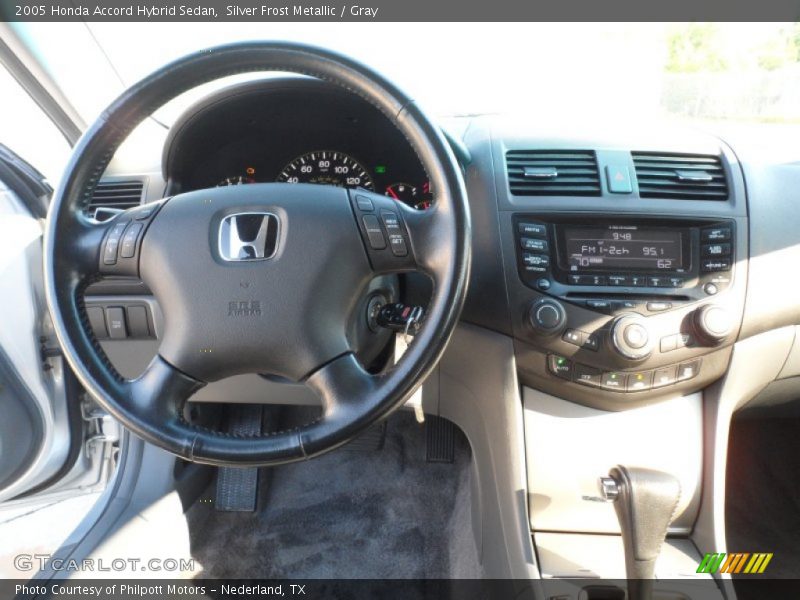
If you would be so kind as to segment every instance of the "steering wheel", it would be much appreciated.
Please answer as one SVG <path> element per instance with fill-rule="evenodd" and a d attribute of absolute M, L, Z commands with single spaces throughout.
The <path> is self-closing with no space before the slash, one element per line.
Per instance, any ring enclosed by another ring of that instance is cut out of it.
<path fill-rule="evenodd" d="M 218 47 L 181 58 L 134 85 L 113 102 L 79 140 L 50 206 L 45 235 L 46 298 L 64 355 L 85 388 L 114 418 L 143 439 L 189 461 L 217 465 L 270 465 L 311 458 L 341 445 L 398 408 L 419 387 L 441 357 L 463 307 L 470 266 L 470 217 L 461 170 L 441 133 L 411 99 L 377 73 L 348 58 L 323 49 L 290 43 L 251 42 Z M 135 126 L 169 100 L 197 86 L 230 75 L 261 71 L 281 71 L 311 76 L 341 86 L 376 106 L 406 136 L 430 178 L 434 199 L 431 209 L 420 212 L 392 199 L 363 190 L 308 184 L 256 184 L 192 191 L 131 209 L 104 223 L 95 223 L 84 214 L 94 189 L 114 153 Z M 244 436 L 214 431 L 188 421 L 184 409 L 191 395 L 208 382 L 245 372 L 275 375 L 308 385 L 321 398 L 322 410 L 318 419 L 291 430 Z M 127 381 L 116 372 L 91 332 L 82 294 L 88 284 L 108 275 L 138 276 L 152 291 L 164 314 L 164 332 L 158 353 L 140 377 Z M 368 373 L 356 358 L 347 325 L 370 280 L 378 275 L 422 271 L 433 280 L 432 297 L 419 331 L 400 361 L 378 374 Z"/>

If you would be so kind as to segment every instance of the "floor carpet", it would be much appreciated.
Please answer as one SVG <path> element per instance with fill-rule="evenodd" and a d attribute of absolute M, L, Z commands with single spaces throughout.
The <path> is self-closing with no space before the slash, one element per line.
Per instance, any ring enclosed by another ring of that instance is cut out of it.
<path fill-rule="evenodd" d="M 470 449 L 462 433 L 457 432 L 454 464 L 426 463 L 425 431 L 409 413 L 398 413 L 388 420 L 385 442 L 381 451 L 345 447 L 313 460 L 261 471 L 260 509 L 254 513 L 223 513 L 213 509 L 214 485 L 188 510 L 193 556 L 203 565 L 203 577 L 236 578 L 437 578 L 481 576 L 472 532 L 469 500 Z"/>

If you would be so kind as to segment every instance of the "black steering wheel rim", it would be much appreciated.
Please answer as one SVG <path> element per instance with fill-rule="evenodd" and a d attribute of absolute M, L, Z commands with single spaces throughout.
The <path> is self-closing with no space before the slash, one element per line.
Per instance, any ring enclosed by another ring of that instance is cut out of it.
<path fill-rule="evenodd" d="M 461 171 L 446 140 L 413 101 L 380 75 L 355 61 L 323 49 L 291 43 L 251 42 L 218 47 L 193 54 L 167 65 L 124 92 L 80 138 L 51 204 L 45 235 L 45 288 L 54 327 L 67 359 L 82 384 L 107 411 L 141 438 L 187 460 L 216 465 L 269 465 L 310 458 L 341 445 L 400 406 L 418 388 L 437 363 L 455 327 L 465 298 L 470 266 L 470 215 Z M 100 276 L 95 270 L 108 227 L 92 223 L 83 215 L 95 187 L 117 148 L 140 122 L 172 98 L 199 85 L 230 75 L 262 71 L 281 71 L 311 76 L 338 85 L 372 103 L 406 136 L 428 174 L 436 194 L 434 209 L 427 215 L 396 206 L 408 227 L 418 267 L 434 277 L 434 289 L 424 325 L 401 360 L 381 375 L 368 377 L 350 352 L 337 355 L 308 374 L 303 380 L 323 397 L 323 418 L 297 429 L 244 438 L 205 429 L 183 419 L 183 404 L 205 381 L 183 371 L 158 354 L 142 376 L 130 382 L 121 378 L 108 360 L 91 331 L 82 298 L 84 289 Z"/>

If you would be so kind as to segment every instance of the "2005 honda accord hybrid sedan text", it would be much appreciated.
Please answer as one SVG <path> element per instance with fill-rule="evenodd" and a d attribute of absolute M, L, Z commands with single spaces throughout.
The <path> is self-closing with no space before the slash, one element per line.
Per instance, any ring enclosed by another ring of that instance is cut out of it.
<path fill-rule="evenodd" d="M 0 576 L 22 597 L 47 597 L 49 584 L 114 578 L 158 598 L 157 581 L 178 581 L 198 597 L 224 590 L 244 594 L 322 597 L 614 599 L 786 597 L 780 582 L 800 578 L 800 335 L 800 29 L 794 24 L 423 24 L 127 23 L 122 22 L 1 23 L 0 127 Z M 330 580 L 369 580 L 371 597 L 356 587 L 332 587 Z"/>

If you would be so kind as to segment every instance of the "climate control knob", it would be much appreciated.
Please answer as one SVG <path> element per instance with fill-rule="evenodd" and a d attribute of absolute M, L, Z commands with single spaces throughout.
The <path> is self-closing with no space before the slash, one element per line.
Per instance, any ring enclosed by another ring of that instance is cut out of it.
<path fill-rule="evenodd" d="M 654 342 L 648 328 L 646 319 L 638 314 L 631 313 L 622 315 L 615 320 L 611 327 L 610 337 L 613 348 L 623 357 L 630 360 L 641 360 L 646 358 L 652 353 Z"/>
<path fill-rule="evenodd" d="M 697 336 L 707 343 L 714 345 L 718 345 L 723 341 L 733 332 L 735 325 L 734 319 L 732 313 L 727 309 L 717 305 L 710 304 L 701 307 L 694 312 L 693 316 L 693 320 Z"/>
<path fill-rule="evenodd" d="M 535 332 L 541 335 L 554 335 L 560 333 L 566 325 L 566 314 L 565 310 L 561 304 L 555 300 L 547 298 L 533 303 L 529 309 L 528 314 L 528 322 Z"/>

